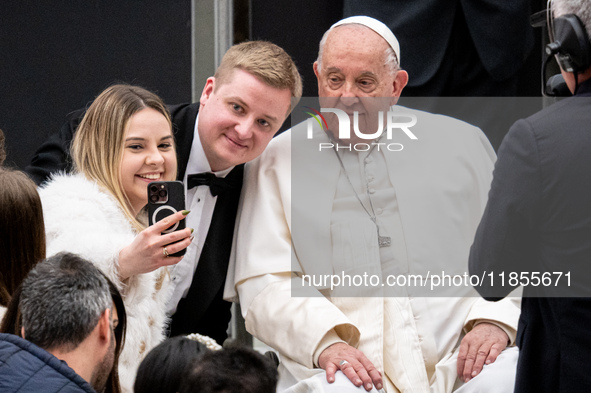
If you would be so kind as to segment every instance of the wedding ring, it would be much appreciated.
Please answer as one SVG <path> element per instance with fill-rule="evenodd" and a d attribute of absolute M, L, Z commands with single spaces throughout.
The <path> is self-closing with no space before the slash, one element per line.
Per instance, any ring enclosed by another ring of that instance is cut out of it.
<path fill-rule="evenodd" d="M 345 365 L 345 364 L 349 364 L 350 363 L 346 360 L 342 360 L 339 362 L 339 366 L 341 367 Z"/>
<path fill-rule="evenodd" d="M 169 257 L 169 253 L 166 248 L 167 247 L 163 247 L 163 251 L 162 251 L 164 256 L 167 257 Z"/>

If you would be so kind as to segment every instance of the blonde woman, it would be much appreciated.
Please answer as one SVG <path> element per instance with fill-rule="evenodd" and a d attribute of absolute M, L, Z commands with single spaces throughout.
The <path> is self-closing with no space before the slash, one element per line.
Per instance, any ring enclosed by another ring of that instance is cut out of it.
<path fill-rule="evenodd" d="M 147 228 L 147 186 L 150 181 L 176 180 L 177 164 L 170 117 L 161 99 L 155 95 L 139 87 L 124 85 L 114 85 L 102 92 L 90 106 L 77 131 L 71 149 L 75 174 L 54 176 L 40 191 L 45 216 L 48 256 L 64 250 L 76 253 L 95 263 L 117 286 L 122 293 L 128 316 L 126 342 L 119 360 L 119 369 L 122 391 L 131 393 L 137 368 L 146 353 L 163 340 L 166 322 L 165 305 L 169 295 L 169 277 L 166 266 L 178 263 L 183 257 L 167 256 L 186 248 L 192 240 L 190 228 L 161 236 L 162 231 L 184 218 L 188 212 L 179 212 Z"/>

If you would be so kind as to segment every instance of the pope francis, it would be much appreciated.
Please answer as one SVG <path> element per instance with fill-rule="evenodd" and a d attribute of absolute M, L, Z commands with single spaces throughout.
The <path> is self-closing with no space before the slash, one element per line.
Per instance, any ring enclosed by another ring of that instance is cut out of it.
<path fill-rule="evenodd" d="M 520 309 L 511 299 L 492 304 L 463 289 L 435 295 L 422 288 L 411 288 L 389 278 L 418 277 L 433 285 L 436 278 L 432 273 L 446 271 L 457 276 L 466 271 L 469 248 L 481 216 L 492 177 L 495 154 L 484 134 L 477 128 L 457 120 L 395 105 L 409 77 L 400 67 L 400 49 L 394 34 L 382 23 L 370 17 L 350 17 L 335 24 L 324 34 L 314 70 L 318 80 L 320 108 L 333 108 L 317 112 L 319 121 L 304 121 L 273 140 L 262 156 L 247 166 L 232 260 L 224 294 L 228 300 L 240 301 L 248 332 L 278 351 L 281 359 L 278 391 L 295 392 L 361 391 L 414 392 L 513 392 L 517 349 L 513 346 Z M 336 133 L 345 112 L 351 129 Z M 407 124 L 407 128 L 381 132 L 392 125 Z"/>

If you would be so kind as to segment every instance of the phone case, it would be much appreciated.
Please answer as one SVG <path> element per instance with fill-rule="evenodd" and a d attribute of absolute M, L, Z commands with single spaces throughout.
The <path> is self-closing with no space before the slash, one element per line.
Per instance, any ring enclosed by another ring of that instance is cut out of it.
<path fill-rule="evenodd" d="M 149 226 L 179 211 L 185 210 L 185 206 L 184 187 L 182 182 L 178 181 L 158 181 L 156 182 L 150 182 L 147 189 L 148 195 L 148 216 Z M 165 234 L 184 229 L 186 228 L 185 218 L 167 229 L 161 233 Z M 186 248 L 176 253 L 169 255 L 174 256 L 181 256 L 185 254 Z"/>

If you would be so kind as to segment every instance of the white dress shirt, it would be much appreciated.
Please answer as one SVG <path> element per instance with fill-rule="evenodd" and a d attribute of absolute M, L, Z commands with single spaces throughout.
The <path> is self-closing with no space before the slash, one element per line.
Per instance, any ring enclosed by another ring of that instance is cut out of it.
<path fill-rule="evenodd" d="M 184 258 L 176 265 L 170 269 L 173 289 L 172 295 L 167 305 L 166 312 L 170 315 L 175 313 L 179 301 L 186 296 L 192 283 L 192 279 L 198 264 L 211 221 L 217 198 L 211 194 L 209 187 L 204 185 L 187 190 L 187 175 L 205 172 L 211 172 L 218 177 L 225 177 L 234 167 L 216 172 L 212 172 L 201 143 L 198 131 L 198 117 L 197 115 L 193 140 L 189 158 L 183 181 L 185 188 L 185 197 L 187 209 L 191 211 L 186 220 L 186 227 L 194 229 L 193 235 L 194 239 L 187 249 Z"/>

